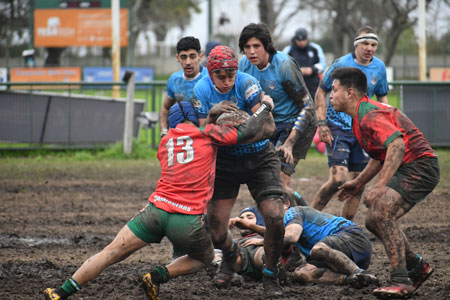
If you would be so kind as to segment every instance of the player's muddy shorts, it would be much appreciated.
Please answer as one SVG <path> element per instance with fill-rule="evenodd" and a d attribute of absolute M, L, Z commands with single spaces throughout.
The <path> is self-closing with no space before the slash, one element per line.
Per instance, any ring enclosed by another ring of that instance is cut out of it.
<path fill-rule="evenodd" d="M 219 151 L 216 164 L 216 176 L 214 186 L 214 192 L 212 201 L 219 199 L 231 199 L 237 197 L 240 189 L 240 184 L 247 184 L 250 193 L 257 203 L 269 198 L 281 198 L 283 194 L 283 190 L 280 177 L 280 163 L 274 147 L 271 143 L 267 143 L 267 146 L 259 152 L 251 155 L 241 156 L 231 156 Z"/>
<path fill-rule="evenodd" d="M 326 146 L 328 158 L 328 165 L 331 169 L 332 166 L 342 166 L 347 167 L 350 172 L 360 172 L 364 169 L 368 162 L 370 158 L 366 152 L 362 148 L 354 135 L 352 131 L 344 131 L 337 127 L 330 124 L 329 123 L 329 127 L 332 133 L 334 140 L 331 148 L 327 143 Z"/>
<path fill-rule="evenodd" d="M 287 163 L 284 157 L 284 153 L 281 151 L 278 152 L 279 158 L 281 162 L 281 171 L 289 176 L 295 172 L 295 168 L 298 162 L 298 160 L 307 158 L 305 157 L 310 147 L 317 129 L 315 122 L 311 122 L 305 129 L 298 140 L 296 142 L 293 148 L 292 153 L 297 162 L 291 164 Z M 282 145 L 288 137 L 291 131 L 294 124 L 292 121 L 288 123 L 280 123 L 276 124 L 277 130 L 275 137 L 270 140 L 276 148 Z"/>
<path fill-rule="evenodd" d="M 249 245 L 251 246 L 245 247 L 240 247 L 238 248 L 240 253 L 241 259 L 241 270 L 237 273 L 242 276 L 250 279 L 257 280 L 261 280 L 262 278 L 262 274 L 261 269 L 255 267 L 254 262 L 254 256 L 257 251 L 257 250 L 261 248 L 261 246 Z"/>
<path fill-rule="evenodd" d="M 191 257 L 201 261 L 206 264 L 212 263 L 214 255 L 214 250 L 212 242 L 208 233 L 203 225 L 203 215 L 188 215 L 184 214 L 170 213 L 158 208 L 149 202 L 139 213 L 128 222 L 128 227 L 138 238 L 147 243 L 159 243 L 165 235 L 169 239 L 177 250 L 187 254 Z"/>
<path fill-rule="evenodd" d="M 421 201 L 435 188 L 439 181 L 440 177 L 440 171 L 437 157 L 422 157 L 407 164 L 402 165 L 388 182 L 387 186 L 395 190 L 409 203 L 413 206 Z"/>
<path fill-rule="evenodd" d="M 353 261 L 362 269 L 367 269 L 370 263 L 371 258 L 372 246 L 369 238 L 362 229 L 356 226 L 347 226 L 342 229 L 338 232 L 332 235 L 326 237 L 319 242 L 321 242 L 327 245 L 331 248 L 342 252 Z M 312 264 L 318 267 L 327 267 L 322 262 L 314 261 L 308 261 L 308 263 Z"/>

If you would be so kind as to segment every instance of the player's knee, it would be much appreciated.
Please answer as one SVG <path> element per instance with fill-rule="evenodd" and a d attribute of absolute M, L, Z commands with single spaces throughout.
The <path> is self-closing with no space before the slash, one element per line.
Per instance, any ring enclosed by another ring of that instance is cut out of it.
<path fill-rule="evenodd" d="M 333 185 L 334 184 L 343 184 L 347 179 L 348 171 L 346 167 L 342 166 L 332 166 L 330 170 L 330 179 Z"/>
<path fill-rule="evenodd" d="M 221 249 L 222 249 L 222 246 L 226 243 L 228 234 L 228 232 L 217 232 L 214 234 L 213 235 L 211 231 L 211 238 L 215 247 Z"/>
<path fill-rule="evenodd" d="M 312 259 L 315 259 L 320 260 L 325 257 L 326 257 L 329 249 L 329 247 L 324 244 L 319 242 L 311 248 L 310 255 Z"/>
<path fill-rule="evenodd" d="M 384 222 L 380 216 L 380 214 L 376 212 L 372 212 L 366 215 L 365 223 L 365 227 L 371 232 L 375 234 L 377 233 L 380 227 L 381 222 Z"/>

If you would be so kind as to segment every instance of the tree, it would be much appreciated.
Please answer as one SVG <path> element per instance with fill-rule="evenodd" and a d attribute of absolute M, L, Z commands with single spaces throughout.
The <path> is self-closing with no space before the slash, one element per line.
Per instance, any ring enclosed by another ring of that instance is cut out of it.
<path fill-rule="evenodd" d="M 356 30 L 365 25 L 370 25 L 376 29 L 380 37 L 380 48 L 383 57 L 386 64 L 388 64 L 395 52 L 398 41 L 402 33 L 412 27 L 417 23 L 417 16 L 416 12 L 418 4 L 418 0 L 396 0 L 374 1 L 344 0 L 301 0 L 305 7 L 326 13 L 325 24 L 332 30 L 333 44 L 333 51 L 337 57 L 346 53 L 348 48 L 352 47 L 353 36 Z M 439 1 L 433 0 L 426 0 L 427 11 L 433 5 L 439 5 Z"/>
<path fill-rule="evenodd" d="M 289 21 L 298 14 L 299 10 L 302 8 L 301 1 L 284 0 L 280 1 L 275 7 L 273 0 L 258 0 L 258 9 L 261 23 L 266 24 L 275 42 L 277 41 L 277 37 L 282 35 L 280 33 L 284 31 Z M 281 21 L 280 17 L 284 11 L 289 11 L 285 17 L 284 15 Z"/>
<path fill-rule="evenodd" d="M 200 0 L 137 0 L 133 8 L 134 18 L 136 26 L 136 30 L 140 32 L 144 32 L 149 29 L 155 33 L 157 41 L 164 41 L 168 31 L 173 27 L 178 27 L 182 30 L 190 23 L 191 17 L 191 10 L 197 12 L 201 12 L 199 5 Z"/>
<path fill-rule="evenodd" d="M 29 18 L 30 8 L 27 1 L 11 0 L 0 0 L 0 55 L 8 59 L 12 54 L 19 53 L 28 47 L 26 40 L 29 27 Z"/>

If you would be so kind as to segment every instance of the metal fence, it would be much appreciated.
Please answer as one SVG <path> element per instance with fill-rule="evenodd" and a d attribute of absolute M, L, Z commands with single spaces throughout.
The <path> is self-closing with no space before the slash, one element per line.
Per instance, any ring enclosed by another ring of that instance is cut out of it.
<path fill-rule="evenodd" d="M 125 98 L 126 92 L 125 88 L 126 84 L 122 82 L 115 83 L 109 82 L 90 83 L 80 82 L 66 83 L 2 83 L 6 88 L 5 92 L 0 91 L 0 139 L 3 148 L 10 146 L 17 148 L 14 143 L 23 143 L 20 147 L 31 148 L 42 147 L 48 143 L 55 144 L 62 148 L 82 147 L 83 148 L 97 146 L 114 140 L 121 141 L 120 137 L 106 140 L 107 130 L 122 133 L 123 119 L 121 100 L 109 97 L 112 93 L 111 89 L 113 85 L 121 86 L 121 97 Z M 396 81 L 389 83 L 391 88 L 388 97 L 391 104 L 400 108 L 405 112 L 429 141 L 432 146 L 450 147 L 450 131 L 446 128 L 450 121 L 450 83 L 442 82 Z M 153 81 L 149 83 L 136 83 L 136 91 L 135 98 L 143 101 L 144 106 L 135 108 L 135 116 L 141 111 L 159 113 L 161 106 L 166 85 L 166 81 Z M 134 137 L 153 148 L 158 148 L 160 130 L 159 125 L 148 129 L 140 129 L 139 123 L 135 123 Z M 86 110 L 85 99 L 97 100 L 106 98 L 117 103 L 110 113 L 101 112 L 101 104 L 96 104 L 97 108 Z M 54 123 L 49 119 L 45 120 L 45 111 L 50 111 L 51 105 L 57 102 L 58 97 L 67 97 L 65 104 L 58 104 L 66 109 L 59 110 L 59 123 Z M 74 126 L 74 120 L 77 120 L 79 129 L 86 132 L 85 137 L 92 135 L 88 141 L 71 133 Z M 58 141 L 46 139 L 48 132 L 56 132 L 55 135 L 67 132 Z M 6 95 L 19 88 L 22 92 L 15 92 L 22 100 L 14 102 Z M 88 126 L 86 122 L 87 114 L 98 121 Z M 76 110 L 82 111 L 85 108 L 85 113 L 72 117 Z M 95 128 L 101 128 L 96 138 L 92 137 Z M 43 95 L 48 98 L 38 100 Z M 43 87 L 51 90 L 43 91 Z M 41 104 L 37 105 L 40 100 Z"/>
<path fill-rule="evenodd" d="M 90 83 L 80 82 L 60 83 L 4 83 L 5 90 L 0 91 L 0 138 L 2 149 L 26 149 L 46 147 L 50 145 L 54 148 L 84 148 L 101 147 L 111 143 L 122 141 L 123 136 L 126 86 L 123 82 L 118 83 L 106 82 Z M 154 81 L 150 83 L 136 83 L 135 102 L 134 100 L 135 121 L 133 127 L 133 137 L 155 148 L 159 145 L 159 125 L 148 129 L 142 129 L 137 119 L 141 112 L 159 112 L 165 87 L 165 81 Z M 120 86 L 120 98 L 111 97 L 113 85 Z"/>
<path fill-rule="evenodd" d="M 450 121 L 450 82 L 432 82 L 410 81 L 394 81 L 389 84 L 393 87 L 388 96 L 389 99 L 394 98 L 397 103 L 395 103 L 413 122 L 429 141 L 432 146 L 446 147 L 450 147 L 450 131 L 447 127 Z"/>

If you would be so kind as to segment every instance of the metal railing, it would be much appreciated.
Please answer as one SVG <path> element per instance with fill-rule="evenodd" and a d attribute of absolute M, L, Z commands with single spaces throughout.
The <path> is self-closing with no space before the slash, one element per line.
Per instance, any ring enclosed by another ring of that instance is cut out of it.
<path fill-rule="evenodd" d="M 389 92 L 388 97 L 390 104 L 399 108 L 408 116 L 429 141 L 432 146 L 446 147 L 450 147 L 450 132 L 447 128 L 450 121 L 450 82 L 408 81 L 394 81 L 389 83 L 392 88 Z"/>
<path fill-rule="evenodd" d="M 112 97 L 112 86 L 120 86 L 120 100 L 126 99 L 126 82 L 40 82 L 26 82 L 18 83 L 8 82 L 6 83 L 0 83 L 0 91 L 20 91 L 28 94 L 31 102 L 36 95 L 45 94 L 51 94 L 77 98 L 81 95 L 97 99 L 118 99 Z M 166 81 L 153 81 L 146 83 L 135 83 L 135 99 L 140 99 L 145 101 L 145 105 L 144 112 L 155 112 L 159 113 L 161 107 L 163 96 L 163 92 L 165 91 Z M 140 142 L 147 144 L 153 148 L 157 148 L 159 141 L 159 123 L 156 127 L 148 129 L 139 130 L 139 134 L 138 138 Z M 39 148 L 45 145 L 38 142 L 26 143 L 19 148 Z M 77 146 L 72 144 L 59 144 L 57 148 L 77 148 Z M 88 148 L 96 145 L 80 145 L 80 148 Z M 13 141 L 3 145 L 13 144 Z M 70 122 L 70 118 L 67 118 L 67 122 Z M 34 130 L 31 126 L 29 130 Z M 0 105 L 0 110 L 3 108 Z"/>

